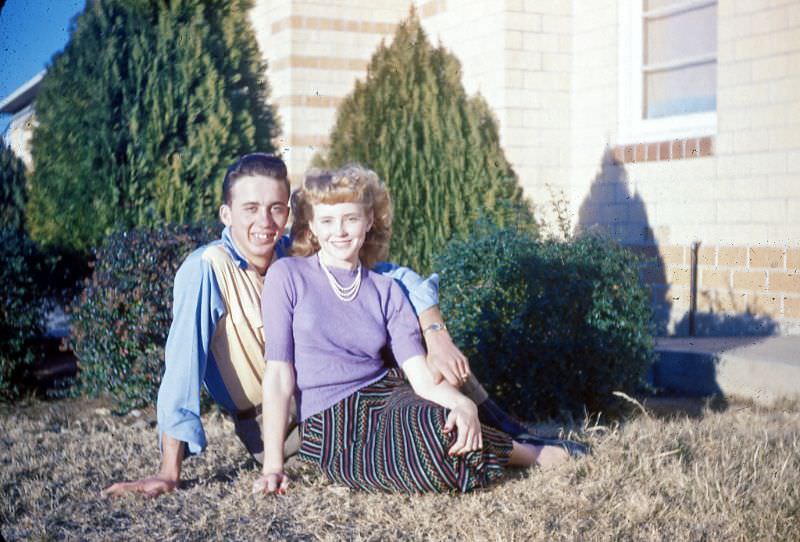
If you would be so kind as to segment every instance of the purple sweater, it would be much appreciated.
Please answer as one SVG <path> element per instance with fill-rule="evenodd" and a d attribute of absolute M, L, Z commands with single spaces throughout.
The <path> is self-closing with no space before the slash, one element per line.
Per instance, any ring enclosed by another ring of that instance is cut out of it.
<path fill-rule="evenodd" d="M 323 271 L 318 256 L 285 258 L 272 264 L 265 277 L 262 295 L 262 311 L 265 335 L 265 360 L 286 361 L 294 364 L 300 416 L 301 421 L 326 409 L 360 389 L 383 378 L 388 371 L 379 352 L 387 344 L 400 365 L 413 356 L 424 354 L 418 323 L 412 308 L 401 288 L 393 279 L 362 268 L 362 282 L 357 297 L 346 303 L 336 296 Z M 328 267 L 342 286 L 349 286 L 355 278 L 355 271 Z"/>

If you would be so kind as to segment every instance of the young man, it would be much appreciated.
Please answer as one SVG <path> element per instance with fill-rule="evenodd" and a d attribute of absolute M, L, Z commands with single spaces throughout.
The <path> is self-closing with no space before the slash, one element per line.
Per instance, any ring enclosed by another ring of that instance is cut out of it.
<path fill-rule="evenodd" d="M 157 400 L 158 431 L 162 455 L 159 473 L 143 479 L 113 484 L 104 491 L 112 496 L 133 492 L 153 497 L 175 489 L 179 483 L 182 463 L 186 456 L 200 453 L 207 445 L 200 417 L 200 389 L 204 384 L 212 397 L 234 420 L 237 435 L 251 454 L 260 462 L 263 448 L 260 428 L 261 380 L 264 367 L 264 344 L 260 301 L 264 275 L 271 262 L 287 254 L 290 241 L 283 235 L 289 216 L 288 204 L 290 191 L 285 164 L 277 157 L 255 152 L 242 157 L 228 169 L 223 182 L 223 202 L 219 214 L 225 228 L 220 239 L 196 250 L 184 261 L 175 278 L 173 318 L 165 350 L 166 365 Z M 427 361 L 437 380 L 445 379 L 457 386 L 479 406 L 482 421 L 515 435 L 525 430 L 498 409 L 471 375 L 468 361 L 451 340 L 438 309 L 438 278 L 435 274 L 424 280 L 410 269 L 380 263 L 376 270 L 398 280 L 418 315 L 428 351 Z M 285 452 L 287 457 L 299 449 L 299 437 L 292 423 L 287 429 Z"/>

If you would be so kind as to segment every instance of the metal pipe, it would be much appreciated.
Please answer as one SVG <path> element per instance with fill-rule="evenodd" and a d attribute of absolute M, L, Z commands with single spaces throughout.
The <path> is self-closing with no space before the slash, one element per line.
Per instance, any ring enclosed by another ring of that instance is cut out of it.
<path fill-rule="evenodd" d="M 691 245 L 690 251 L 691 257 L 690 265 L 691 269 L 690 286 L 690 298 L 689 321 L 689 336 L 692 337 L 696 336 L 696 319 L 695 319 L 697 307 L 698 265 L 698 256 L 700 241 L 694 241 Z"/>

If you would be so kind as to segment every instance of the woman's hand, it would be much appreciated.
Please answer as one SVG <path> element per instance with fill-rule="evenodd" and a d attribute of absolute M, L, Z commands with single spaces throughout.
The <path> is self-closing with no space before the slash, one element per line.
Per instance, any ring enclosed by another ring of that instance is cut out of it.
<path fill-rule="evenodd" d="M 290 479 L 284 472 L 276 472 L 272 473 L 264 474 L 253 483 L 253 494 L 259 493 L 270 494 L 275 493 L 280 495 L 285 494 L 288 488 Z"/>
<path fill-rule="evenodd" d="M 469 452 L 479 450 L 483 448 L 481 428 L 478 418 L 477 408 L 473 402 L 465 398 L 465 400 L 459 402 L 457 406 L 451 410 L 448 416 L 444 430 L 449 433 L 455 428 L 457 431 L 457 440 L 451 447 L 448 452 L 451 455 L 462 455 Z"/>

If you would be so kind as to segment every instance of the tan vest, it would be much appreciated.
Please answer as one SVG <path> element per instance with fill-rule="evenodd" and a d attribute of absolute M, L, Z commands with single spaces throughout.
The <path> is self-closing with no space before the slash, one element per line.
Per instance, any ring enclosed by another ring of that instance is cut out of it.
<path fill-rule="evenodd" d="M 203 253 L 202 258 L 211 265 L 225 303 L 226 314 L 217 323 L 215 333 L 211 345 L 211 350 L 226 388 L 239 411 L 249 409 L 262 403 L 261 380 L 265 364 L 264 357 L 264 340 L 261 310 L 261 293 L 263 285 L 263 277 L 251 267 L 243 271 L 222 245 L 213 245 Z"/>

